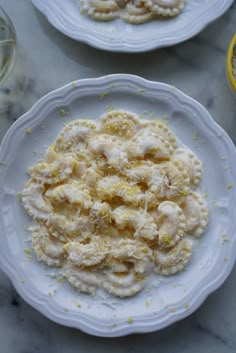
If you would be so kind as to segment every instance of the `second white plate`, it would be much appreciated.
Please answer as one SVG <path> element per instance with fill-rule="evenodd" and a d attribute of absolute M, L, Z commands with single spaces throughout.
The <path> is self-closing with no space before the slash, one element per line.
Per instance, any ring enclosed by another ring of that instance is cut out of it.
<path fill-rule="evenodd" d="M 175 18 L 154 21 L 140 25 L 131 25 L 121 20 L 117 20 L 109 22 L 97 22 L 80 13 L 79 0 L 32 0 L 33 4 L 46 16 L 51 24 L 63 33 L 72 38 L 90 45 L 97 48 L 115 52 L 143 52 L 162 47 L 173 45 L 184 41 L 194 36 L 210 23 L 222 15 L 232 4 L 235 0 L 189 0 L 187 5 L 183 12 Z"/>

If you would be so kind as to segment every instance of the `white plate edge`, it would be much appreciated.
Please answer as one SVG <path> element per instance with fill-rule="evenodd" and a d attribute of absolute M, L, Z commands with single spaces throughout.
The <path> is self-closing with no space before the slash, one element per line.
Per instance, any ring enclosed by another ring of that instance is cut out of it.
<path fill-rule="evenodd" d="M 95 48 L 113 52 L 132 53 L 145 52 L 181 43 L 193 37 L 198 34 L 212 22 L 219 18 L 222 15 L 231 7 L 235 0 L 219 0 L 219 6 L 210 12 L 206 12 L 206 15 L 202 17 L 198 23 L 192 23 L 192 27 L 188 29 L 185 33 L 178 37 L 178 33 L 176 33 L 174 37 L 168 37 L 163 44 L 163 40 L 157 39 L 150 42 L 146 41 L 133 45 L 132 41 L 125 41 L 121 44 L 117 44 L 108 40 L 101 35 L 97 38 L 87 32 L 86 28 L 84 29 L 81 27 L 79 32 L 75 32 L 66 28 L 63 23 L 59 21 L 50 3 L 50 0 L 32 0 L 32 2 L 39 11 L 44 14 L 50 23 L 61 32 L 73 39 L 89 45 Z"/>
<path fill-rule="evenodd" d="M 231 243 L 231 249 L 228 263 L 224 268 L 224 272 L 220 273 L 215 281 L 211 281 L 198 298 L 194 300 L 194 305 L 191 305 L 191 309 L 187 311 L 173 314 L 163 323 L 150 326 L 143 323 L 133 323 L 132 325 L 126 324 L 119 328 L 114 328 L 112 331 L 102 330 L 95 326 L 87 325 L 83 322 L 72 322 L 68 313 L 60 313 L 59 316 L 49 311 L 47 306 L 42 307 L 40 302 L 35 302 L 34 298 L 30 297 L 27 292 L 27 286 L 22 284 L 14 271 L 17 266 L 16 263 L 14 267 L 12 262 L 4 263 L 1 256 L 0 259 L 0 263 L 4 271 L 11 279 L 17 290 L 27 302 L 52 320 L 68 326 L 76 327 L 88 333 L 99 336 L 108 337 L 122 336 L 128 334 L 136 332 L 151 332 L 165 327 L 187 316 L 196 310 L 206 298 L 211 293 L 223 283 L 232 269 L 235 261 L 236 247 L 236 238 Z M 6 149 L 7 142 L 14 134 L 20 125 L 30 118 L 36 108 L 43 104 L 44 105 L 50 103 L 50 97 L 61 95 L 66 95 L 71 90 L 72 84 L 69 84 L 48 94 L 42 98 L 32 107 L 30 111 L 25 114 L 15 122 L 4 137 L 0 150 L 0 157 Z M 106 76 L 96 79 L 87 79 L 77 81 L 80 87 L 82 83 L 92 84 L 107 83 L 122 80 L 128 80 L 139 85 L 151 86 L 154 88 L 158 86 L 169 87 L 171 90 L 171 86 L 159 83 L 151 82 L 136 76 L 119 74 Z M 208 120 L 208 129 L 209 127 L 209 120 L 216 131 L 218 131 L 220 135 L 224 135 L 226 145 L 229 149 L 228 152 L 231 157 L 235 159 L 236 153 L 235 147 L 226 133 L 214 121 L 204 107 L 183 93 L 175 89 L 175 93 L 182 100 L 189 102 L 205 112 Z M 236 180 L 236 172 L 234 172 L 234 180 Z M 236 199 L 235 190 L 234 191 L 234 199 Z M 0 253 L 3 251 L 0 248 Z M 234 226 L 234 232 L 236 227 Z"/>

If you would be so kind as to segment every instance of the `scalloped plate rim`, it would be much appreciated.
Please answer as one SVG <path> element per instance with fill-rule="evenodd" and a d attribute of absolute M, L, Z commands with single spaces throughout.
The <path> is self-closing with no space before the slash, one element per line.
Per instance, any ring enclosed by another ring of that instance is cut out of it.
<path fill-rule="evenodd" d="M 3 261 L 5 256 L 4 251 L 4 247 L 0 247 L 0 254 L 4 255 L 0 258 L 0 263 L 1 267 L 8 277 L 12 280 L 13 284 L 22 297 L 31 305 L 40 312 L 50 319 L 58 323 L 71 327 L 77 328 L 83 331 L 97 336 L 106 337 L 117 337 L 127 335 L 133 333 L 143 333 L 156 331 L 168 326 L 188 316 L 196 310 L 205 300 L 210 294 L 222 285 L 230 273 L 234 265 L 236 258 L 236 237 L 231 243 L 229 260 L 223 271 L 215 279 L 211 281 L 194 297 L 193 304 L 189 310 L 177 312 L 169 316 L 164 322 L 152 324 L 147 323 L 135 323 L 111 330 L 111 331 L 99 329 L 98 324 L 90 325 L 84 321 L 76 321 L 71 319 L 68 313 L 55 313 L 48 310 L 47 299 L 42 307 L 34 297 L 30 296 L 27 290 L 27 286 L 31 287 L 29 282 L 22 284 L 17 276 L 17 272 L 14 274 L 13 270 L 16 269 L 17 263 L 10 261 L 8 256 L 7 263 Z M 6 152 L 9 141 L 16 131 L 18 127 L 34 117 L 34 114 L 41 105 L 50 105 L 50 99 L 54 97 L 65 97 L 72 87 L 72 83 L 70 83 L 44 96 L 26 113 L 13 124 L 4 137 L 0 149 L 0 157 Z M 160 88 L 168 89 L 171 93 L 171 86 L 159 82 L 149 81 L 137 76 L 117 74 L 115 75 L 109 75 L 94 79 L 84 79 L 72 82 L 80 85 L 94 85 L 99 88 L 99 84 L 106 84 L 114 81 L 118 82 L 123 80 L 127 80 L 140 86 L 149 87 L 151 91 Z M 229 149 L 231 159 L 236 157 L 236 150 L 230 138 L 226 133 L 213 119 L 204 107 L 192 98 L 175 88 L 175 93 L 182 103 L 187 103 L 204 112 L 206 121 L 203 124 L 208 128 L 212 127 L 216 131 L 220 132 L 224 139 L 224 142 Z M 234 199 L 236 199 L 236 191 L 233 190 Z M 233 170 L 234 176 L 236 179 L 236 172 Z M 234 223 L 234 232 L 236 227 Z M 2 173 L 0 170 L 0 178 Z"/>
<path fill-rule="evenodd" d="M 54 11 L 50 7 L 49 0 L 32 0 L 33 5 L 42 13 L 46 16 L 47 20 L 56 28 L 61 32 L 73 39 L 89 45 L 95 48 L 113 52 L 134 53 L 151 51 L 152 50 L 175 45 L 188 40 L 198 34 L 211 23 L 213 22 L 223 15 L 233 4 L 234 0 L 219 0 L 219 7 L 214 12 L 214 9 L 210 12 L 204 18 L 200 18 L 198 24 L 193 21 L 191 29 L 185 30 L 186 33 L 179 36 L 175 34 L 174 36 L 167 36 L 164 41 L 159 39 L 148 41 L 146 39 L 141 43 L 133 45 L 132 41 L 126 41 L 125 39 L 117 45 L 105 38 L 100 34 L 97 39 L 93 34 L 86 31 L 86 28 L 80 27 L 80 31 L 76 33 L 68 28 L 56 18 Z"/>

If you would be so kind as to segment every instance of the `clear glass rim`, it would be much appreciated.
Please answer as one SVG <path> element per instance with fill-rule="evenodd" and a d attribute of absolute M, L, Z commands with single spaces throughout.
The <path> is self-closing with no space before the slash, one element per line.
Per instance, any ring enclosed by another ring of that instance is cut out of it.
<path fill-rule="evenodd" d="M 0 4 L 0 17 L 3 17 L 11 33 L 12 37 L 12 38 L 9 39 L 9 41 L 13 47 L 12 53 L 10 59 L 8 63 L 4 65 L 3 69 L 0 73 L 0 86 L 2 86 L 2 85 L 8 77 L 9 75 L 12 71 L 14 67 L 16 59 L 16 49 L 17 37 L 14 25 L 12 21 L 6 12 Z M 7 43 L 8 39 L 6 38 L 5 44 Z M 0 44 L 1 46 L 1 42 L 0 40 Z"/>

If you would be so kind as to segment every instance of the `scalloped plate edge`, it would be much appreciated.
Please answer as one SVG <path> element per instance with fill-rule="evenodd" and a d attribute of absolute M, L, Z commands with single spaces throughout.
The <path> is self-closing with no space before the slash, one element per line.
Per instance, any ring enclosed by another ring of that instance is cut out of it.
<path fill-rule="evenodd" d="M 113 328 L 112 330 L 102 329 L 96 324 L 89 324 L 85 319 L 78 321 L 69 317 L 69 313 L 54 312 L 49 310 L 46 300 L 37 300 L 34 292 L 30 296 L 31 285 L 21 283 L 21 277 L 18 272 L 17 266 L 4 252 L 3 246 L 0 249 L 0 264 L 4 272 L 9 276 L 20 295 L 31 305 L 47 317 L 60 324 L 76 328 L 88 333 L 98 336 L 105 337 L 115 337 L 122 336 L 133 333 L 143 333 L 156 331 L 168 326 L 188 316 L 196 310 L 213 291 L 220 287 L 229 275 L 234 265 L 236 256 L 236 238 L 232 240 L 230 249 L 229 260 L 223 271 L 221 272 L 205 286 L 199 290 L 196 297 L 192 299 L 191 308 L 186 311 L 181 310 L 176 312 L 159 322 L 148 324 L 148 322 L 128 324 L 125 324 L 121 327 Z M 39 107 L 46 104 L 50 104 L 50 99 L 55 96 L 58 97 L 63 97 L 70 93 L 72 85 L 71 83 L 50 93 L 41 98 L 30 110 L 15 122 L 6 134 L 0 148 L 0 157 L 6 153 L 8 144 L 14 134 L 20 125 L 32 118 Z M 168 85 L 146 80 L 137 76 L 117 74 L 94 79 L 87 79 L 76 81 L 80 87 L 83 85 L 92 85 L 98 87 L 105 84 L 123 81 L 134 83 L 142 87 L 146 87 L 153 90 L 161 87 L 170 91 L 172 87 Z M 236 149 L 228 135 L 224 131 L 212 118 L 203 106 L 188 96 L 176 89 L 175 93 L 182 103 L 189 103 L 194 106 L 199 110 L 204 113 L 207 126 L 211 126 L 223 136 L 224 142 L 228 148 L 228 154 L 232 163 L 236 157 Z M 236 180 L 236 171 L 233 169 L 233 179 Z M 236 190 L 233 190 L 233 197 L 236 201 Z M 236 224 L 234 224 L 234 233 L 236 229 Z"/>

